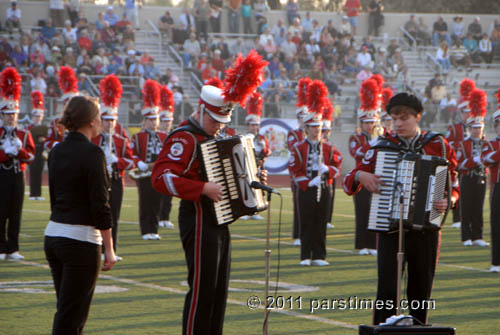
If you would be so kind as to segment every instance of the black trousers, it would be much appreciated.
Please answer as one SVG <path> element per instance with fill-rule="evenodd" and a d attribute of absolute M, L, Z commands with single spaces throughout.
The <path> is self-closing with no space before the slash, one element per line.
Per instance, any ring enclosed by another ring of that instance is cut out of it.
<path fill-rule="evenodd" d="M 36 145 L 35 156 L 33 163 L 29 166 L 30 190 L 30 197 L 40 197 L 42 194 L 41 186 L 42 184 L 42 176 L 45 160 L 42 155 L 43 151 L 43 145 Z"/>
<path fill-rule="evenodd" d="M 429 300 L 431 295 L 432 285 L 439 253 L 440 241 L 440 232 L 423 232 L 411 231 L 405 233 L 403 240 L 405 257 L 405 261 L 408 269 L 407 298 L 410 301 L 416 301 L 420 302 Z M 386 302 L 391 301 L 394 308 L 374 309 L 374 318 L 373 322 L 376 326 L 381 322 L 385 322 L 385 319 L 395 314 L 395 308 L 397 305 L 397 262 L 398 240 L 398 232 L 387 234 L 385 233 L 379 234 L 378 255 L 377 259 L 378 275 L 377 300 L 383 300 L 386 307 L 390 307 Z M 427 324 L 427 309 L 423 308 L 418 308 L 410 310 L 410 314 L 422 322 Z M 408 311 L 402 311 L 403 314 Z M 418 307 L 415 302 L 415 307 Z"/>
<path fill-rule="evenodd" d="M 336 182 L 334 178 L 332 185 L 329 186 L 331 200 L 329 208 L 329 213 L 327 217 L 327 224 L 328 222 L 333 224 L 333 216 L 334 206 L 335 192 L 336 186 L 335 188 Z"/>
<path fill-rule="evenodd" d="M 492 263 L 492 265 L 500 266 L 500 205 L 500 183 L 492 184 L 492 194 L 490 206 L 491 236 Z"/>
<path fill-rule="evenodd" d="M 172 197 L 168 195 L 164 194 L 161 194 L 160 203 L 159 214 L 158 214 L 160 222 L 161 221 L 168 221 L 170 220 L 170 216 Z"/>
<path fill-rule="evenodd" d="M 112 216 L 112 230 L 113 248 L 116 253 L 117 248 L 118 228 L 118 224 L 120 216 L 123 197 L 123 180 L 120 176 L 120 178 L 113 178 L 112 183 L 110 195 L 110 204 Z"/>
<path fill-rule="evenodd" d="M 19 251 L 19 237 L 21 221 L 21 217 L 24 198 L 24 191 L 25 185 L 23 172 L 16 173 L 13 168 L 8 170 L 0 169 L 0 247 L 0 254 L 7 253 L 9 254 L 14 252 Z"/>
<path fill-rule="evenodd" d="M 293 204 L 293 228 L 292 235 L 293 239 L 299 239 L 300 237 L 300 218 L 298 194 L 298 188 L 296 184 L 292 181 L 291 187 Z"/>
<path fill-rule="evenodd" d="M 101 246 L 94 244 L 66 238 L 58 237 L 49 237 L 45 236 L 45 254 L 51 270 L 57 297 L 57 310 L 54 317 L 52 335 L 76 335 L 83 334 L 83 329 L 88 316 L 91 302 L 96 284 L 100 266 L 100 262 Z"/>
<path fill-rule="evenodd" d="M 362 249 L 366 248 L 371 249 L 376 249 L 376 233 L 367 230 L 369 218 L 370 205 L 371 201 L 371 193 L 364 188 L 362 188 L 359 192 L 354 195 L 355 219 L 356 226 L 355 227 L 355 249 Z"/>
<path fill-rule="evenodd" d="M 139 178 L 137 181 L 138 190 L 139 194 L 139 220 L 141 235 L 154 233 L 155 235 L 158 231 L 158 214 L 160 206 L 160 196 L 161 194 L 155 191 L 152 186 L 150 176 L 145 178 Z"/>
<path fill-rule="evenodd" d="M 476 176 L 462 175 L 460 181 L 460 197 L 461 219 L 462 217 L 461 225 L 462 241 L 482 239 L 483 235 L 483 207 L 486 190 L 486 183 L 483 177 Z"/>
<path fill-rule="evenodd" d="M 188 278 L 189 290 L 185 299 L 183 315 L 183 334 L 208 334 L 213 335 L 222 334 L 225 310 L 229 283 L 231 250 L 229 230 L 227 226 L 216 226 L 213 215 L 209 210 L 209 202 L 206 198 L 200 202 L 194 202 L 185 200 L 181 201 L 179 212 L 179 221 L 180 235 L 185 254 L 188 271 Z"/>
<path fill-rule="evenodd" d="M 327 217 L 329 213 L 329 209 L 331 194 L 328 186 L 322 186 L 321 197 L 319 203 L 317 200 L 317 187 L 309 187 L 306 191 L 298 190 L 301 231 L 300 237 L 301 241 L 301 260 L 310 259 L 320 259 L 324 260 L 326 257 L 326 229 Z"/>

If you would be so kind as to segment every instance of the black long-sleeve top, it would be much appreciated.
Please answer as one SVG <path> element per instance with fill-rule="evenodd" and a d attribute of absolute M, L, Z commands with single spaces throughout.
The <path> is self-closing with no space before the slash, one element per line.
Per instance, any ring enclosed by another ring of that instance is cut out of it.
<path fill-rule="evenodd" d="M 50 220 L 60 223 L 91 226 L 103 230 L 111 228 L 112 220 L 109 199 L 109 179 L 106 169 L 104 152 L 99 147 L 93 144 L 82 134 L 78 132 L 70 132 L 66 139 L 51 150 L 48 161 L 50 200 L 52 213 Z"/>

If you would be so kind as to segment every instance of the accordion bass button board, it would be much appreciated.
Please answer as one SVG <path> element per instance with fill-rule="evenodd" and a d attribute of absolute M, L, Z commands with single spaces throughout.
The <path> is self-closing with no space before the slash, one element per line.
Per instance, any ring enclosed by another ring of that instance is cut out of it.
<path fill-rule="evenodd" d="M 213 182 L 222 186 L 222 200 L 217 202 L 213 202 L 213 210 L 219 225 L 232 223 L 240 217 L 246 215 L 252 215 L 268 208 L 262 191 L 257 189 L 251 189 L 250 184 L 254 181 L 259 181 L 257 168 L 253 144 L 253 135 L 245 135 L 243 136 L 234 136 L 229 138 L 208 140 L 199 145 L 199 156 L 201 159 L 201 167 L 203 176 L 205 181 Z"/>

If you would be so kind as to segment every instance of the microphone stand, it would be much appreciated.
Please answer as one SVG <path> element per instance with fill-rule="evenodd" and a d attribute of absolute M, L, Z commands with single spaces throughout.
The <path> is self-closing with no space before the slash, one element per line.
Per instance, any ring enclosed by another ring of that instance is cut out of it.
<path fill-rule="evenodd" d="M 399 222 L 398 241 L 397 264 L 397 301 L 396 314 L 398 317 L 401 313 L 400 307 L 401 295 L 401 281 L 403 265 L 404 256 L 403 247 L 403 222 L 404 200 L 404 193 L 403 186 L 399 181 L 396 185 L 396 189 L 399 193 L 399 199 L 400 213 Z"/>
<path fill-rule="evenodd" d="M 269 288 L 270 266 L 270 257 L 271 253 L 270 244 L 270 231 L 271 209 L 271 196 L 272 192 L 267 191 L 267 197 L 268 207 L 267 211 L 266 234 L 266 241 L 265 256 L 266 260 L 265 271 L 265 295 L 264 300 L 265 304 L 264 308 L 265 312 L 264 316 L 263 333 L 264 335 L 268 335 L 268 324 L 269 310 L 267 307 L 267 298 L 269 294 Z"/>

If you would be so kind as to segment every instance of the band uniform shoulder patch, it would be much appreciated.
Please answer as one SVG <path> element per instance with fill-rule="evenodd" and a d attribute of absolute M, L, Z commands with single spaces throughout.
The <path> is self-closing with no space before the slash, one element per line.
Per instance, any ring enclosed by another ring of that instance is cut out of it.
<path fill-rule="evenodd" d="M 176 142 L 171 146 L 170 151 L 168 155 L 169 158 L 173 160 L 180 160 L 181 158 L 180 156 L 182 155 L 184 151 L 184 147 L 182 143 L 178 142 Z"/>

